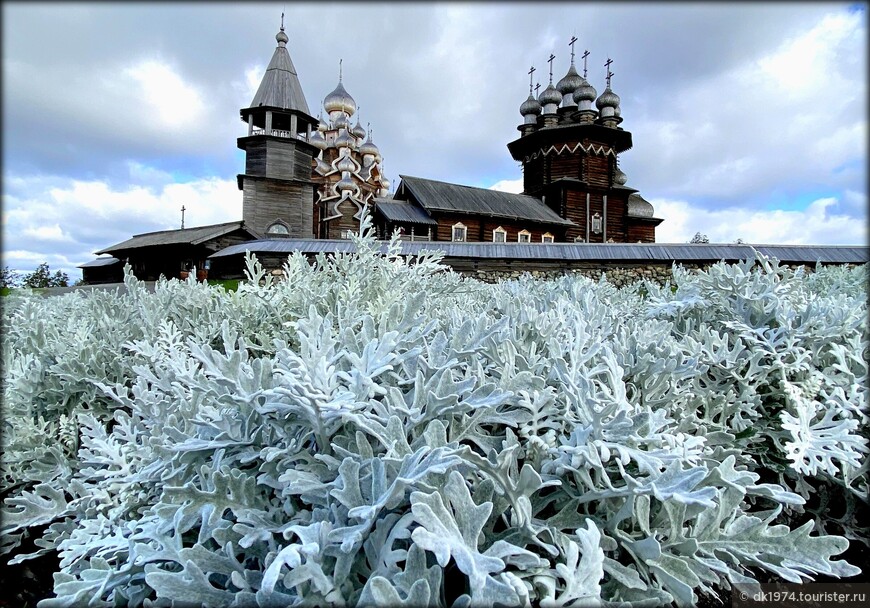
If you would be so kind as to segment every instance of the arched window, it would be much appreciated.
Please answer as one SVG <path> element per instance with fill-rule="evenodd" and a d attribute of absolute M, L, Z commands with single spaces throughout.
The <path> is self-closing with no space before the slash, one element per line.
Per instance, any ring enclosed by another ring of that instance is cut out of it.
<path fill-rule="evenodd" d="M 523 230 L 518 233 L 518 242 L 523 243 L 530 243 L 531 239 L 531 233 L 527 230 Z"/>
<path fill-rule="evenodd" d="M 457 242 L 462 242 L 466 241 L 467 231 L 467 227 L 460 222 L 458 222 L 452 226 L 452 241 Z"/>
<path fill-rule="evenodd" d="M 493 230 L 493 242 L 503 243 L 506 242 L 506 237 L 507 233 L 505 229 L 500 225 L 499 227 Z"/>
<path fill-rule="evenodd" d="M 267 230 L 267 234 L 273 235 L 284 236 L 289 236 L 289 230 L 287 226 L 282 222 L 276 222 L 269 226 Z"/>
<path fill-rule="evenodd" d="M 542 236 L 542 243 L 553 243 L 554 241 L 554 237 L 551 233 L 547 232 L 549 233 L 544 233 Z"/>

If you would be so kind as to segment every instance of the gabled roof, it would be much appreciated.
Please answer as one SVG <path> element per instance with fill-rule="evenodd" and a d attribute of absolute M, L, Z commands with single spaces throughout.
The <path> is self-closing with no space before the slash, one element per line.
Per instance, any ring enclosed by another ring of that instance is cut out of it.
<path fill-rule="evenodd" d="M 238 230 L 244 230 L 254 239 L 259 238 L 258 234 L 245 227 L 243 221 L 232 222 L 175 230 L 170 230 L 139 234 L 125 241 L 96 252 L 97 255 L 145 247 L 171 245 L 198 245 L 210 240 Z"/>
<path fill-rule="evenodd" d="M 107 257 L 105 258 L 98 258 L 96 259 L 78 266 L 78 268 L 90 268 L 107 266 L 115 264 L 120 263 L 119 259 L 112 257 Z"/>
<path fill-rule="evenodd" d="M 574 226 L 574 223 L 561 217 L 535 197 L 443 182 L 415 177 L 400 175 L 402 182 L 397 192 L 401 192 L 403 186 L 408 189 L 418 203 L 428 211 L 446 211 L 464 214 L 480 215 L 552 225 Z"/>
<path fill-rule="evenodd" d="M 250 105 L 251 108 L 262 106 L 273 107 L 300 111 L 310 116 L 310 113 L 298 76 L 288 51 L 283 43 L 279 43 L 266 70 L 259 87 Z"/>
<path fill-rule="evenodd" d="M 437 226 L 437 222 L 428 215 L 425 210 L 411 203 L 402 200 L 386 199 L 375 199 L 375 210 L 388 220 L 394 222 L 403 222 L 419 224 L 433 225 Z"/>

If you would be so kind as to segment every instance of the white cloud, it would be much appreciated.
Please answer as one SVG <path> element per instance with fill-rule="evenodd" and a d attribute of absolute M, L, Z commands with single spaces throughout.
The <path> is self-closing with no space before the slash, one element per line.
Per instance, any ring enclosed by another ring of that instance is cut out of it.
<path fill-rule="evenodd" d="M 183 80 L 170 66 L 154 60 L 146 60 L 124 70 L 123 74 L 135 83 L 136 97 L 143 99 L 147 106 L 142 113 L 143 117 L 156 116 L 164 126 L 175 128 L 189 126 L 203 127 L 200 123 L 204 106 L 203 97 L 196 88 Z"/>
<path fill-rule="evenodd" d="M 505 192 L 514 193 L 522 193 L 523 189 L 523 178 L 512 180 L 501 180 L 492 185 L 489 189 Z"/>
<path fill-rule="evenodd" d="M 696 232 L 707 235 L 711 242 L 731 243 L 741 238 L 745 243 L 764 244 L 864 245 L 867 241 L 868 229 L 866 224 L 844 214 L 836 213 L 833 209 L 839 202 L 833 198 L 819 198 L 802 210 L 755 210 L 743 208 L 734 208 L 711 210 L 696 207 L 685 201 L 652 200 L 656 217 L 666 218 L 656 231 L 657 242 L 680 243 L 688 242 Z"/>
<path fill-rule="evenodd" d="M 46 183 L 38 178 L 17 178 L 11 185 L 12 192 L 4 193 L 3 239 L 5 250 L 3 264 L 17 269 L 30 271 L 43 261 L 48 261 L 52 269 L 62 269 L 73 278 L 80 278 L 80 272 L 76 266 L 92 259 L 96 251 L 127 239 L 134 234 L 180 227 L 182 204 L 185 208 L 185 227 L 192 227 L 242 219 L 242 197 L 234 179 L 225 180 L 216 178 L 200 179 L 185 183 L 165 182 L 157 186 L 148 188 L 137 186 L 114 188 L 102 181 L 71 180 L 61 185 Z M 147 167 L 138 170 L 149 172 Z"/>

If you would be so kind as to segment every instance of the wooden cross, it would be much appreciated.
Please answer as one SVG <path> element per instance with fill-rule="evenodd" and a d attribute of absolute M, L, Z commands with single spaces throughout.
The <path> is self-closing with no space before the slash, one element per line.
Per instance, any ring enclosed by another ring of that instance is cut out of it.
<path fill-rule="evenodd" d="M 607 74 L 606 79 L 607 87 L 609 88 L 611 84 L 611 78 L 614 74 L 610 71 L 610 65 L 611 65 L 613 61 L 608 57 L 607 62 L 606 60 L 605 65 L 607 70 Z"/>
<path fill-rule="evenodd" d="M 573 36 L 572 37 L 569 43 L 569 45 L 571 48 L 571 65 L 575 64 L 574 63 L 574 45 L 577 40 L 576 36 L 571 35 Z"/>
<path fill-rule="evenodd" d="M 538 96 L 538 92 L 540 88 L 540 83 L 537 83 L 535 87 L 535 94 L 536 98 Z"/>
<path fill-rule="evenodd" d="M 284 22 L 283 24 L 284 18 L 284 13 L 282 10 L 281 19 L 281 25 L 280 30 L 283 31 L 284 31 Z"/>
<path fill-rule="evenodd" d="M 340 58 L 340 68 L 339 81 L 341 84 L 342 80 L 342 64 L 343 60 L 344 59 Z"/>
<path fill-rule="evenodd" d="M 528 73 L 530 76 L 530 95 L 532 94 L 533 84 L 532 79 L 533 81 L 533 74 L 536 69 L 532 66 L 529 71 Z"/>
<path fill-rule="evenodd" d="M 181 229 L 184 229 L 184 220 L 185 206 L 183 205 L 181 209 L 182 215 L 181 225 Z"/>
<path fill-rule="evenodd" d="M 586 78 L 587 76 L 587 58 L 590 54 L 589 50 L 584 50 L 584 52 L 582 56 L 584 62 L 583 77 Z"/>
<path fill-rule="evenodd" d="M 552 84 L 552 63 L 556 56 L 551 53 L 551 54 L 548 60 L 549 64 L 549 76 L 550 84 Z"/>

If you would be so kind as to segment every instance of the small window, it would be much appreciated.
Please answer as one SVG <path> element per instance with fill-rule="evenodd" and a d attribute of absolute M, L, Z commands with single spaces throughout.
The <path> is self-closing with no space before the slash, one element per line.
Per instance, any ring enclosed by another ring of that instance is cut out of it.
<path fill-rule="evenodd" d="M 493 230 L 493 242 L 503 243 L 506 242 L 506 238 L 507 232 L 503 227 L 499 226 L 499 227 Z"/>
<path fill-rule="evenodd" d="M 554 241 L 554 236 L 550 233 L 544 233 L 542 236 L 542 243 L 553 243 Z"/>
<path fill-rule="evenodd" d="M 276 222 L 271 225 L 267 230 L 267 234 L 284 235 L 289 235 L 289 231 L 286 225 L 282 223 Z"/>
<path fill-rule="evenodd" d="M 523 230 L 518 233 L 518 242 L 523 243 L 530 243 L 531 239 L 531 234 L 528 230 Z"/>
<path fill-rule="evenodd" d="M 577 243 L 585 243 L 585 238 L 582 236 L 579 235 L 574 238 L 574 242 Z"/>
<path fill-rule="evenodd" d="M 460 223 L 455 223 L 452 228 L 452 241 L 457 242 L 462 242 L 466 241 L 467 228 L 464 224 Z"/>
<path fill-rule="evenodd" d="M 600 213 L 595 213 L 592 217 L 591 226 L 592 232 L 599 235 L 602 231 L 602 219 Z"/>

